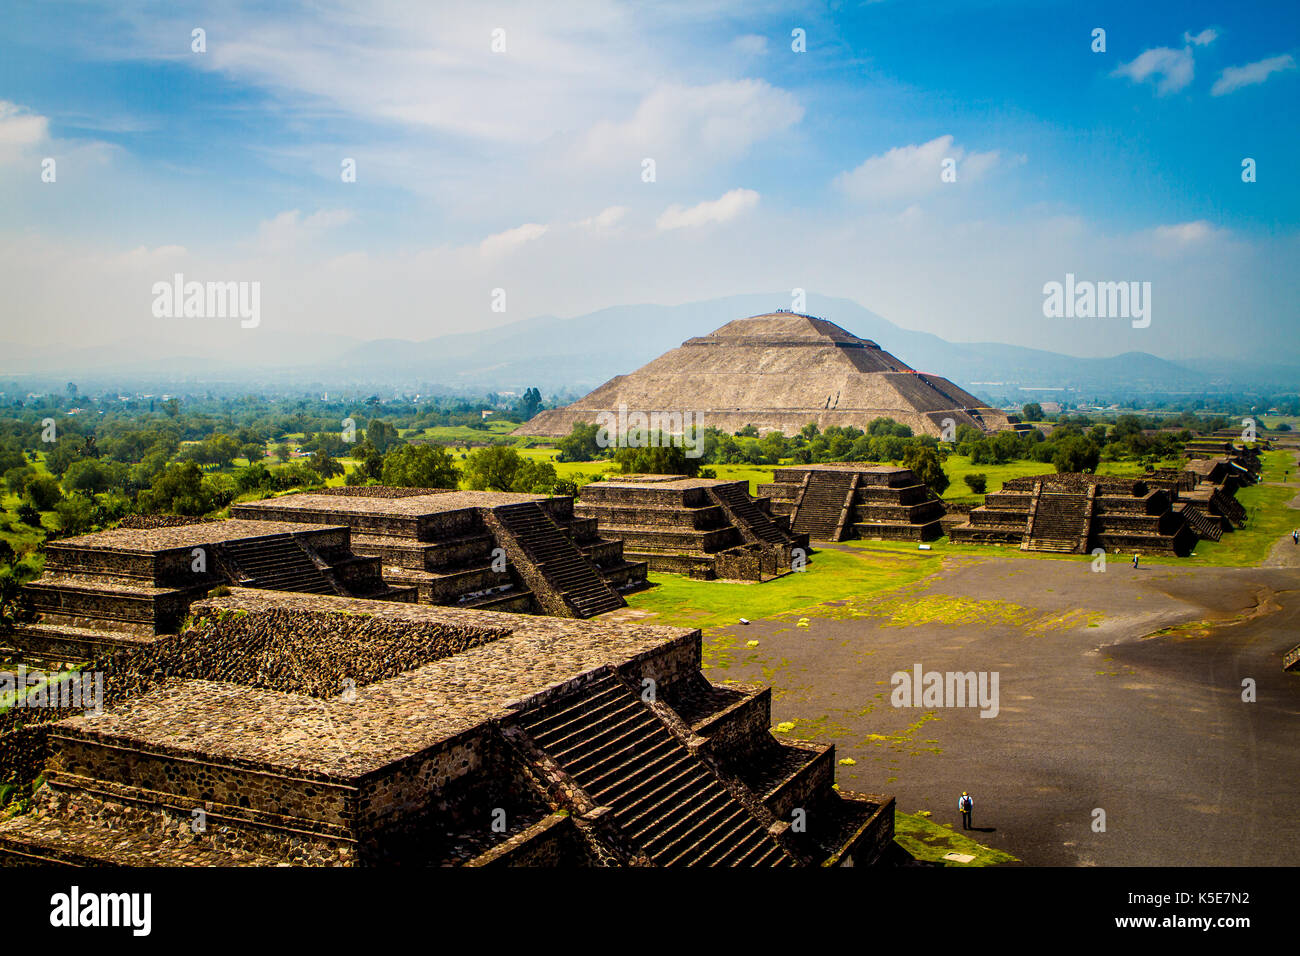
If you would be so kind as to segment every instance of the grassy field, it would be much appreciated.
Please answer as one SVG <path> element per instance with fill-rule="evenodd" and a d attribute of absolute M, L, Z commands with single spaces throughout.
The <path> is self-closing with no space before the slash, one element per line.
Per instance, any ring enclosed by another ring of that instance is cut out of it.
<path fill-rule="evenodd" d="M 940 569 L 940 556 L 935 552 L 919 552 L 913 544 L 911 550 L 856 549 L 851 551 L 823 550 L 813 553 L 805 571 L 763 583 L 694 580 L 682 575 L 656 574 L 651 578 L 656 587 L 627 596 L 630 607 L 655 614 L 655 623 L 707 629 L 736 623 L 738 618 L 797 617 L 801 612 L 828 602 L 846 601 L 909 584 Z"/>
<path fill-rule="evenodd" d="M 948 866 L 981 867 L 1019 861 L 1011 855 L 979 844 L 948 824 L 938 824 L 929 819 L 928 810 L 910 814 L 895 810 L 895 842 L 917 859 L 939 863 Z M 944 855 L 953 852 L 974 856 L 973 860 L 963 863 L 943 859 Z"/>

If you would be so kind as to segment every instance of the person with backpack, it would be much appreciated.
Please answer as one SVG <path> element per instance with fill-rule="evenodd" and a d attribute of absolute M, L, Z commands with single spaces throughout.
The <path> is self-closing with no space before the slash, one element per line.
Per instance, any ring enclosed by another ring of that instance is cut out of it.
<path fill-rule="evenodd" d="M 963 791 L 958 803 L 959 810 L 961 811 L 963 823 L 963 829 L 972 829 L 973 800 L 967 792 Z"/>

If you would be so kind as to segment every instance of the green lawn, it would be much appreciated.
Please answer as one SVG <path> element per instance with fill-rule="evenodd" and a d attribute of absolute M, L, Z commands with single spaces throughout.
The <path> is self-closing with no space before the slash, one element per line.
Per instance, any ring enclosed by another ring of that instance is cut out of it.
<path fill-rule="evenodd" d="M 488 429 L 478 429 L 467 426 L 433 426 L 422 429 L 401 429 L 400 435 L 404 440 L 418 439 L 449 446 L 454 445 L 482 445 L 506 439 L 520 449 L 540 443 L 552 442 L 556 439 L 533 436 L 512 436 L 511 432 L 520 426 L 517 422 L 495 421 L 489 418 L 486 423 Z"/>
<path fill-rule="evenodd" d="M 1011 855 L 979 844 L 948 824 L 934 823 L 924 811 L 913 814 L 895 810 L 895 842 L 917 859 L 942 863 L 947 866 L 988 866 L 1019 861 Z M 955 852 L 973 856 L 975 860 L 965 863 L 943 860 L 944 854 Z"/>
<path fill-rule="evenodd" d="M 822 550 L 812 553 L 806 570 L 763 583 L 694 580 L 682 575 L 652 573 L 653 588 L 628 595 L 629 606 L 654 613 L 654 623 L 707 629 L 736 623 L 739 618 L 759 619 L 795 615 L 830 601 L 849 601 L 911 583 L 940 569 L 940 556 L 936 552 L 921 552 L 913 544 L 910 551 L 859 548 L 851 551 Z"/>
<path fill-rule="evenodd" d="M 1294 451 L 1287 449 L 1279 449 L 1274 451 L 1263 453 L 1261 475 L 1263 482 L 1281 482 L 1288 481 L 1293 484 L 1297 484 L 1297 469 Z"/>
<path fill-rule="evenodd" d="M 1031 461 L 1017 461 L 1000 464 L 971 464 L 969 456 L 950 454 L 943 464 L 943 469 L 951 482 L 942 497 L 946 500 L 978 504 L 983 502 L 983 495 L 973 495 L 963 479 L 967 474 L 981 473 L 987 476 L 986 494 L 998 492 L 1005 482 L 1011 479 L 1054 472 L 1052 465 Z"/>

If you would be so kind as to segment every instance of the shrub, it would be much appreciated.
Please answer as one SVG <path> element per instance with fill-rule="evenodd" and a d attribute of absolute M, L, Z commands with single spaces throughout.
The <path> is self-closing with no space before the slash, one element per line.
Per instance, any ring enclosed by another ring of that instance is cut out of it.
<path fill-rule="evenodd" d="M 973 494 L 984 494 L 987 486 L 987 476 L 982 473 L 970 473 L 964 476 L 963 480 Z"/>
<path fill-rule="evenodd" d="M 55 505 L 62 497 L 62 491 L 57 480 L 49 476 L 41 475 L 27 481 L 25 491 L 28 500 L 40 511 L 48 511 L 53 509 Z"/>

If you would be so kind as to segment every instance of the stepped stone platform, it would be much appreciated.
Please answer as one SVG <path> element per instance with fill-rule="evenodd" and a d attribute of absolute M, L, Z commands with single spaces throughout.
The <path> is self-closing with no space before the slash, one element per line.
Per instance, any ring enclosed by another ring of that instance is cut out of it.
<path fill-rule="evenodd" d="M 37 622 L 0 635 L 0 656 L 45 664 L 79 663 L 149 643 L 161 635 L 175 633 L 193 601 L 222 585 L 394 600 L 414 600 L 411 588 L 392 587 L 382 580 L 379 560 L 353 553 L 349 528 L 338 526 L 305 527 L 296 523 L 227 520 L 119 528 L 50 542 L 46 548 L 43 575 L 23 587 L 23 597 L 38 615 Z"/>
<path fill-rule="evenodd" d="M 907 425 L 917 434 L 943 435 L 946 421 L 990 432 L 1010 428 L 1008 417 L 943 377 L 915 370 L 871 340 L 862 339 L 827 320 L 784 310 L 732 321 L 709 334 L 693 338 L 637 370 L 616 377 L 565 408 L 545 410 L 515 430 L 515 434 L 563 437 L 578 423 L 602 424 L 602 415 L 619 420 L 619 429 L 637 430 L 628 413 L 667 416 L 670 423 L 659 430 L 678 434 L 695 420 L 700 428 L 715 427 L 730 433 L 753 424 L 761 434 L 776 430 L 792 436 L 809 423 L 866 429 L 872 420 L 883 416 Z"/>
<path fill-rule="evenodd" d="M 1154 470 L 1142 477 L 1149 486 L 1163 488 L 1171 493 L 1200 536 L 1219 540 L 1223 532 L 1235 530 L 1244 524 L 1247 516 L 1246 510 L 1235 498 L 1239 487 L 1253 483 L 1255 479 L 1245 467 L 1227 458 L 1191 460 L 1183 470 L 1171 469 Z"/>
<path fill-rule="evenodd" d="M 1144 480 L 1062 472 L 1007 480 L 1000 491 L 986 496 L 985 504 L 972 509 L 967 522 L 951 529 L 950 536 L 954 542 L 982 544 L 1015 544 L 1022 550 L 1085 554 L 1098 547 L 1110 552 L 1162 553 L 1185 556 L 1193 549 L 1199 536 L 1190 514 L 1177 501 L 1176 493 L 1162 487 L 1150 487 Z"/>
<path fill-rule="evenodd" d="M 807 559 L 808 534 L 790 531 L 787 518 L 772 514 L 768 499 L 749 497 L 747 482 L 664 475 L 628 475 L 583 486 L 574 510 L 577 515 L 595 522 L 601 533 L 622 539 L 629 557 L 646 563 L 651 569 L 709 579 L 767 581 L 787 573 Z"/>
<path fill-rule="evenodd" d="M 1253 482 L 1262 469 L 1258 448 L 1245 444 L 1238 445 L 1229 440 L 1217 439 L 1198 439 L 1185 443 L 1183 455 L 1193 464 L 1206 460 L 1224 462 L 1239 475 L 1242 484 L 1248 484 Z"/>
<path fill-rule="evenodd" d="M 834 790 L 834 746 L 776 740 L 770 732 L 770 690 L 749 685 L 714 686 L 702 675 L 700 631 L 620 622 L 585 621 L 235 588 L 230 595 L 195 603 L 192 629 L 113 662 L 102 713 L 68 716 L 43 724 L 48 750 L 32 812 L 0 822 L 0 863 L 12 865 L 250 866 L 287 864 L 346 866 L 769 866 L 870 865 L 884 860 L 893 838 L 893 797 Z"/>
<path fill-rule="evenodd" d="M 772 483 L 759 485 L 759 494 L 771 497 L 773 513 L 789 517 L 793 531 L 808 534 L 812 540 L 841 541 L 850 538 L 927 541 L 942 536 L 941 520 L 945 513 L 943 502 L 907 468 L 851 461 L 775 468 Z"/>
<path fill-rule="evenodd" d="M 384 579 L 392 586 L 415 588 L 420 603 L 584 618 L 625 606 L 621 592 L 645 585 L 646 564 L 625 559 L 622 541 L 599 535 L 594 521 L 575 516 L 573 497 L 508 493 L 369 487 L 294 494 L 233 506 L 233 518 L 348 526 L 357 552 L 381 559 Z"/>

